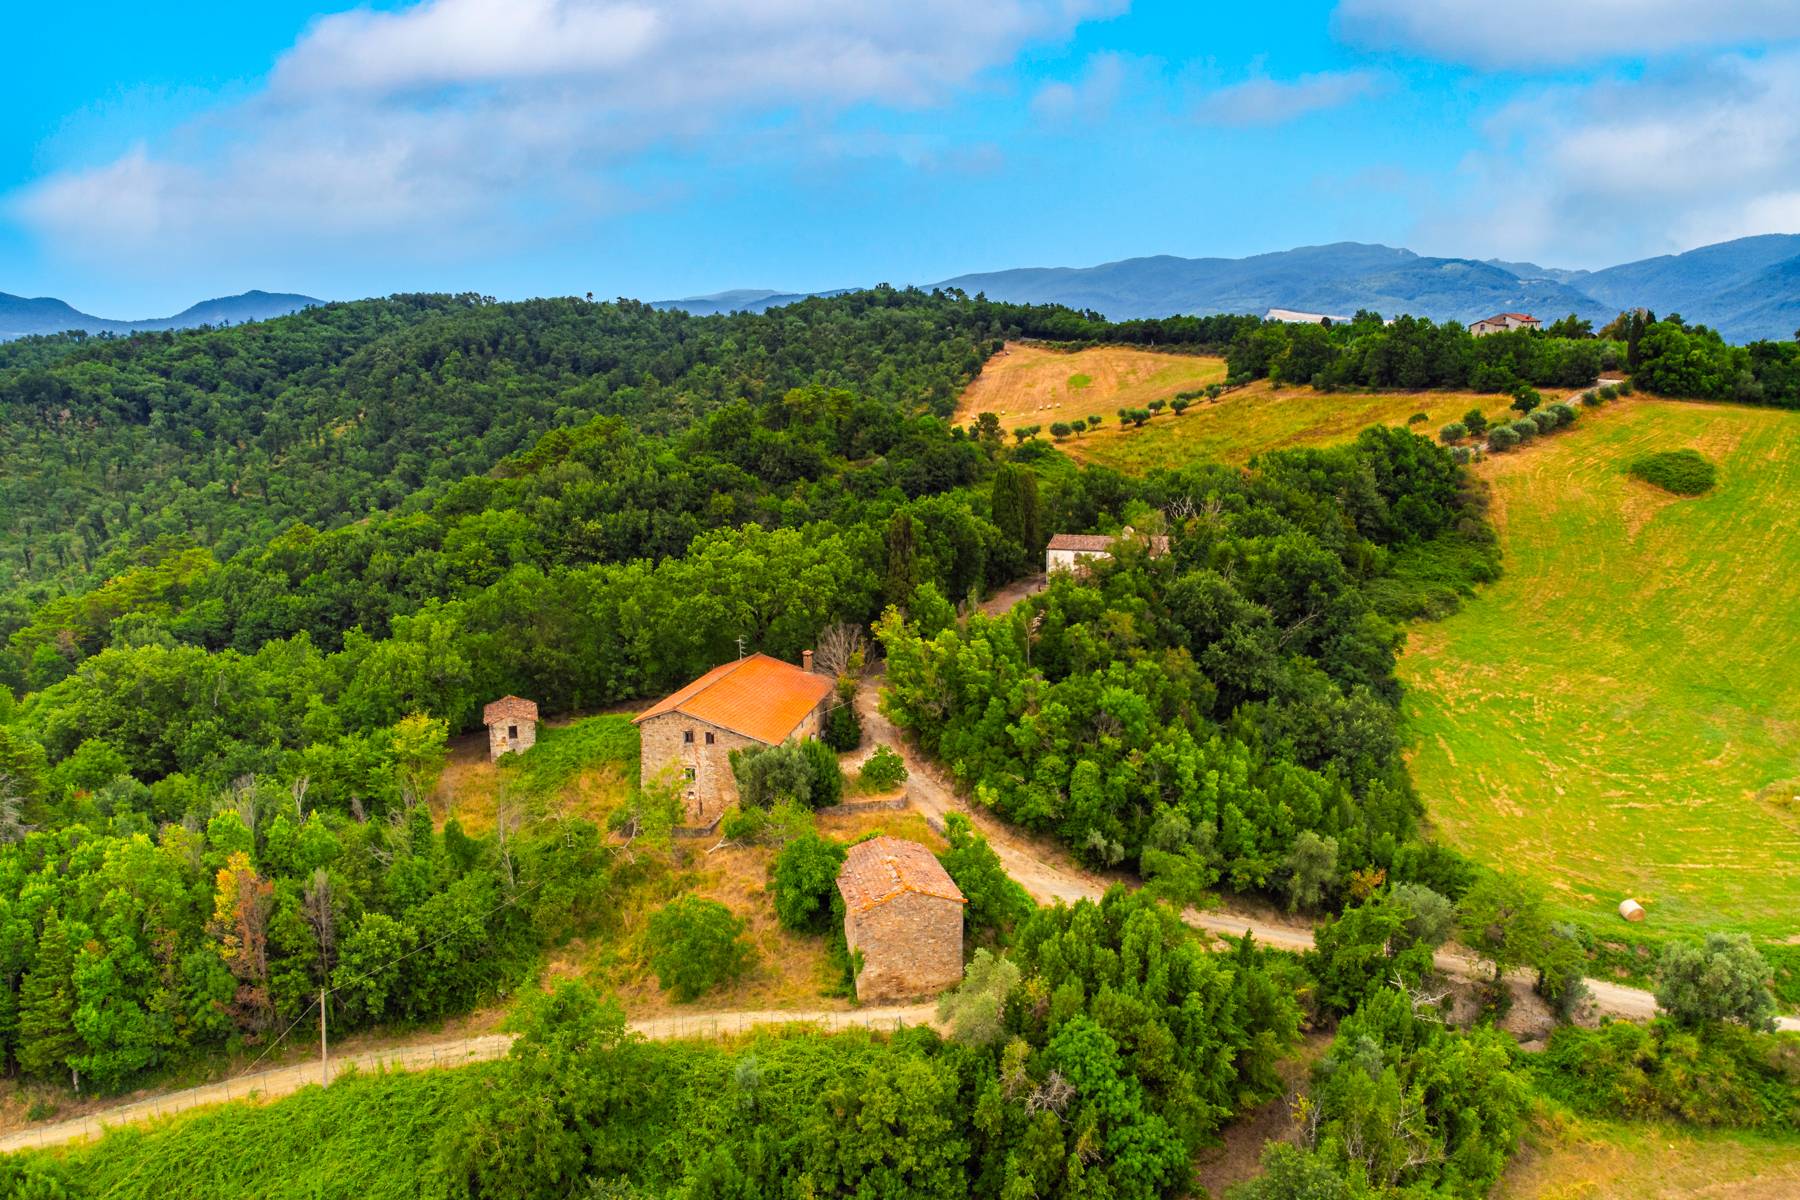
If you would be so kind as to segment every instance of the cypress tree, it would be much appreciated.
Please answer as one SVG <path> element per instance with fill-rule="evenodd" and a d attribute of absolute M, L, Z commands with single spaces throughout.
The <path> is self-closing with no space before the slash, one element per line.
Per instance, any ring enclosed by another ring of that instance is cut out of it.
<path fill-rule="evenodd" d="M 68 1060 L 82 1051 L 81 1041 L 74 1028 L 73 948 L 67 926 L 53 908 L 46 918 L 33 969 L 24 976 L 21 987 L 18 1020 L 18 1062 L 23 1072 L 46 1078 L 63 1070 Z"/>

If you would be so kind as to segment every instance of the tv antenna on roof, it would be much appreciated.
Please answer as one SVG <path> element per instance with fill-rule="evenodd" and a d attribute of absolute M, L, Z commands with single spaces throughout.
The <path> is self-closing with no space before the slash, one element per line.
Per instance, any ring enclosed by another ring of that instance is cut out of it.
<path fill-rule="evenodd" d="M 743 635 L 739 635 L 736 639 L 739 660 L 745 657 L 745 643 L 746 639 Z"/>

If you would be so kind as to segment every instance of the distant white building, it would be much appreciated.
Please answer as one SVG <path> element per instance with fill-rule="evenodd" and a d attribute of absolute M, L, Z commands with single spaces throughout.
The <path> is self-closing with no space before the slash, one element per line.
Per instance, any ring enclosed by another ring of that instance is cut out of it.
<path fill-rule="evenodd" d="M 1501 313 L 1473 323 L 1469 326 L 1470 332 L 1477 337 L 1495 333 L 1525 328 L 1536 329 L 1541 328 L 1541 321 L 1533 316 L 1519 313 Z"/>
<path fill-rule="evenodd" d="M 1114 544 L 1123 539 L 1139 537 L 1147 543 L 1149 554 L 1154 557 L 1167 553 L 1169 546 L 1169 537 L 1159 535 L 1145 536 L 1138 534 L 1128 525 L 1117 535 L 1057 534 L 1050 539 L 1046 551 L 1046 574 L 1058 571 L 1074 571 L 1087 562 L 1096 559 L 1111 558 Z"/>
<path fill-rule="evenodd" d="M 1291 323 L 1305 323 L 1318 325 L 1333 324 L 1349 324 L 1352 318 L 1344 316 L 1326 315 L 1279 308 L 1270 308 L 1265 316 L 1264 320 Z"/>

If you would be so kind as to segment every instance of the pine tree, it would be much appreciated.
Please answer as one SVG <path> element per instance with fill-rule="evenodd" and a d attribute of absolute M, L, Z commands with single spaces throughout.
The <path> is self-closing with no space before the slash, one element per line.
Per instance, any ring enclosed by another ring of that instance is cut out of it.
<path fill-rule="evenodd" d="M 23 1072 L 45 1078 L 58 1074 L 84 1049 L 74 1026 L 73 950 L 68 927 L 53 908 L 46 918 L 33 969 L 24 976 L 21 987 L 18 1022 L 18 1062 Z"/>

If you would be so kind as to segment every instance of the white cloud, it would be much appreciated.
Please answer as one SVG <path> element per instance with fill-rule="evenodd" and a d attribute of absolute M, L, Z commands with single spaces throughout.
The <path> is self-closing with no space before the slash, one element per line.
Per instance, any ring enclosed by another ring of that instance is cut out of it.
<path fill-rule="evenodd" d="M 57 245 L 97 257 L 256 254 L 270 243 L 364 245 L 448 258 L 472 244 L 511 241 L 562 219 L 587 217 L 638 202 L 619 179 L 645 152 L 667 146 L 701 153 L 772 119 L 797 118 L 829 133 L 832 117 L 853 107 L 920 108 L 942 103 L 1036 41 L 1065 38 L 1080 21 L 1121 11 L 1125 0 L 938 0 L 759 0 L 427 0 L 395 12 L 356 11 L 322 18 L 276 64 L 265 93 L 101 166 L 52 175 L 12 198 L 14 212 Z"/>
<path fill-rule="evenodd" d="M 1032 111 L 1041 119 L 1056 121 L 1072 119 L 1099 120 L 1109 115 L 1118 100 L 1127 76 L 1127 61 L 1118 54 L 1107 53 L 1091 56 L 1080 78 L 1072 82 L 1055 81 L 1044 85 L 1033 95 Z"/>
<path fill-rule="evenodd" d="M 1485 68 L 1554 67 L 1742 45 L 1762 45 L 1800 37 L 1800 3 L 1787 0 L 1592 0 L 1341 0 L 1332 23 L 1342 39 L 1367 48 L 1408 51 Z"/>
<path fill-rule="evenodd" d="M 1487 125 L 1488 145 L 1463 167 L 1469 186 L 1466 200 L 1427 223 L 1426 238 L 1472 251 L 1555 260 L 1560 265 L 1595 265 L 1758 233 L 1800 231 L 1800 49 L 1750 57 L 1730 55 L 1588 87 L 1549 87 L 1525 97 L 1495 115 Z"/>
<path fill-rule="evenodd" d="M 1384 77 L 1370 70 L 1306 74 L 1288 81 L 1257 77 L 1215 90 L 1201 100 L 1195 114 L 1202 122 L 1231 126 L 1278 125 L 1318 111 L 1336 108 L 1379 92 L 1386 85 Z"/>

